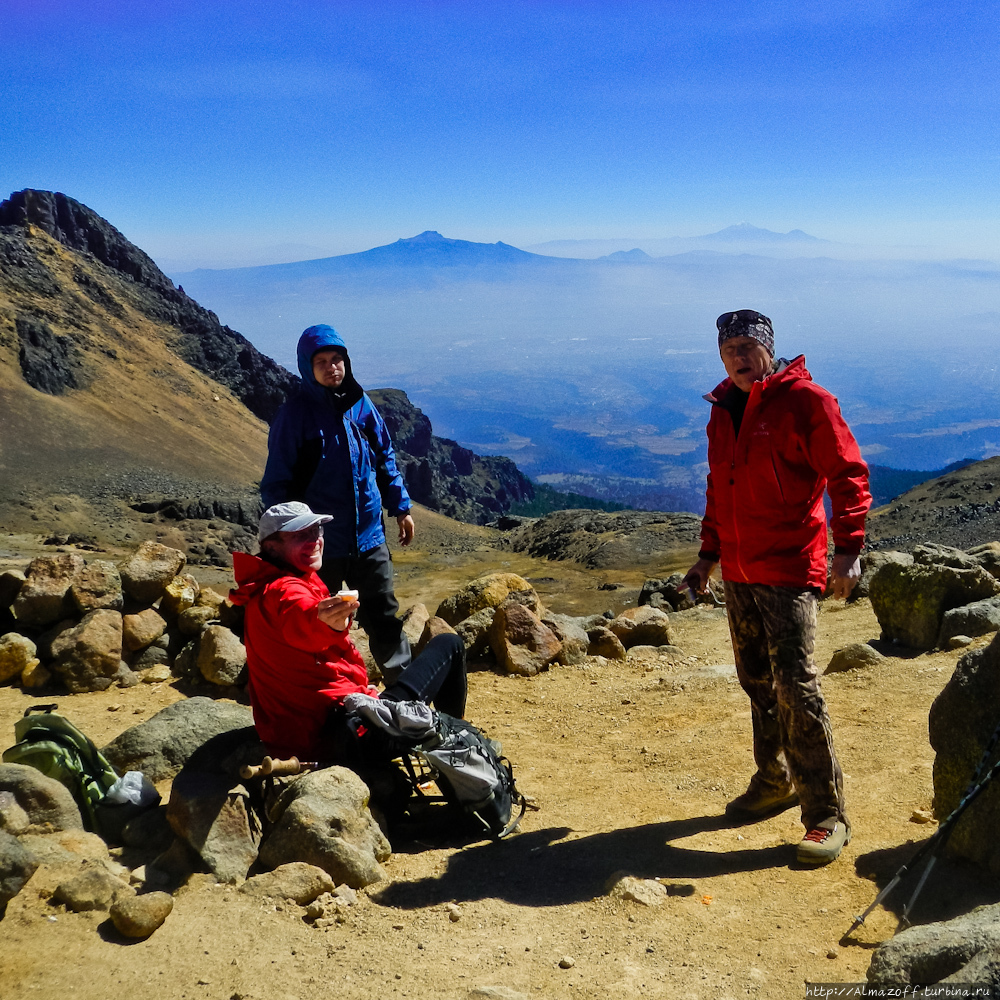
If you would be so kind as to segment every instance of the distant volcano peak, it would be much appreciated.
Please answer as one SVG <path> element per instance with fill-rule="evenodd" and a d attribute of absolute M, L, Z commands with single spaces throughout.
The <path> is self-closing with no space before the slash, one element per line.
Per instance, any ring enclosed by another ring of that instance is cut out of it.
<path fill-rule="evenodd" d="M 440 243 L 455 242 L 442 236 L 439 232 L 428 230 L 410 238 L 400 238 L 397 242 L 403 244 L 419 244 Z"/>

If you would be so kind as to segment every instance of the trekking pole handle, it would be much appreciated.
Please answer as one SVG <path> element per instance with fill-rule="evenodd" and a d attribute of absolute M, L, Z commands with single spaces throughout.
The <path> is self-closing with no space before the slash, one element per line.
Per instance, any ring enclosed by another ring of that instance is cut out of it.
<path fill-rule="evenodd" d="M 294 756 L 287 759 L 276 759 L 266 755 L 260 765 L 244 765 L 239 772 L 243 778 L 247 779 L 264 776 L 298 775 L 303 769 L 304 765 Z"/>

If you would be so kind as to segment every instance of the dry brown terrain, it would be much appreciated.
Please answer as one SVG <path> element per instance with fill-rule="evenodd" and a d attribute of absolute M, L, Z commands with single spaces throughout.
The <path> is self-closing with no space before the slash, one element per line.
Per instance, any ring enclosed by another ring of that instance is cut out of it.
<path fill-rule="evenodd" d="M 955 666 L 957 652 L 888 659 L 874 669 L 824 678 L 856 836 L 838 861 L 820 870 L 803 870 L 793 859 L 802 830 L 794 810 L 752 826 L 733 828 L 721 817 L 726 800 L 743 790 L 752 770 L 747 703 L 735 680 L 725 621 L 708 611 L 677 619 L 677 641 L 691 657 L 683 666 L 667 666 L 654 659 L 618 664 L 595 660 L 525 679 L 478 671 L 471 676 L 470 717 L 503 742 L 522 788 L 540 807 L 526 814 L 519 833 L 504 843 L 402 843 L 386 866 L 392 881 L 361 893 L 346 923 L 322 931 L 308 925 L 296 904 L 261 904 L 198 874 L 177 893 L 173 914 L 149 940 L 123 944 L 101 913 L 70 913 L 47 902 L 56 874 L 41 868 L 0 922 L 0 995 L 4 1000 L 126 997 L 299 1000 L 317 996 L 459 998 L 480 987 L 503 986 L 533 997 L 800 998 L 807 981 L 862 981 L 876 943 L 892 935 L 897 913 L 879 909 L 851 941 L 840 942 L 852 921 L 935 827 L 911 822 L 913 812 L 930 806 L 932 753 L 927 740 L 927 709 Z M 632 589 L 597 591 L 608 575 L 502 554 L 487 544 L 488 531 L 422 515 L 418 549 L 397 556 L 401 602 L 435 602 L 480 572 L 502 566 L 530 577 L 553 610 L 582 614 L 633 601 L 640 577 L 623 572 L 610 577 Z M 182 696 L 172 683 L 59 698 L 60 708 L 100 744 Z M 915 918 L 925 922 L 1000 899 L 1000 882 L 962 865 L 943 864 L 925 890 Z M 821 610 L 818 660 L 824 665 L 837 647 L 879 635 L 868 601 L 849 607 L 830 601 Z M 620 871 L 682 887 L 657 908 L 613 900 L 603 891 L 609 876 Z M 0 689 L 0 732 L 9 743 L 14 721 L 34 699 L 10 686 Z M 0 565 L 18 563 L 35 549 L 38 540 L 9 537 Z M 886 900 L 897 911 L 910 895 L 911 881 Z M 196 574 L 220 588 L 225 574 L 199 566 Z M 444 904 L 457 902 L 461 919 L 452 922 Z"/>

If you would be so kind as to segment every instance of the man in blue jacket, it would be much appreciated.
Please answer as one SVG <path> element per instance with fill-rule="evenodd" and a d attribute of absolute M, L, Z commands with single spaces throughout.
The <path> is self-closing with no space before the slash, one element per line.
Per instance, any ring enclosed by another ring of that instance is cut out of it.
<path fill-rule="evenodd" d="M 334 516 L 325 527 L 325 548 L 320 576 L 333 594 L 344 585 L 359 592 L 358 622 L 368 635 L 372 654 L 390 684 L 411 659 L 409 643 L 396 616 L 398 605 L 393 592 L 392 564 L 382 521 L 383 504 L 398 523 L 400 545 L 407 546 L 414 536 L 411 502 L 396 464 L 392 443 L 383 419 L 352 373 L 351 363 L 344 341 L 332 327 L 322 324 L 306 328 L 297 345 L 297 362 L 303 384 L 300 393 L 284 402 L 270 427 L 268 459 L 260 488 L 264 507 L 295 500 L 306 503 L 314 511 Z"/>

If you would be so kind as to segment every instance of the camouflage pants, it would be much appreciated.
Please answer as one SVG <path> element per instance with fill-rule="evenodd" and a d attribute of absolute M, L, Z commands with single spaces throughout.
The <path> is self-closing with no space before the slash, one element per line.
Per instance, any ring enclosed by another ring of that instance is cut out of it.
<path fill-rule="evenodd" d="M 824 820 L 835 817 L 851 828 L 844 813 L 843 776 L 833 748 L 831 725 L 819 682 L 813 656 L 817 617 L 817 598 L 814 590 L 725 582 L 726 604 L 739 682 L 751 700 L 754 757 L 758 768 L 751 784 L 768 791 L 784 791 L 794 787 L 799 794 L 803 824 L 810 830 Z"/>

